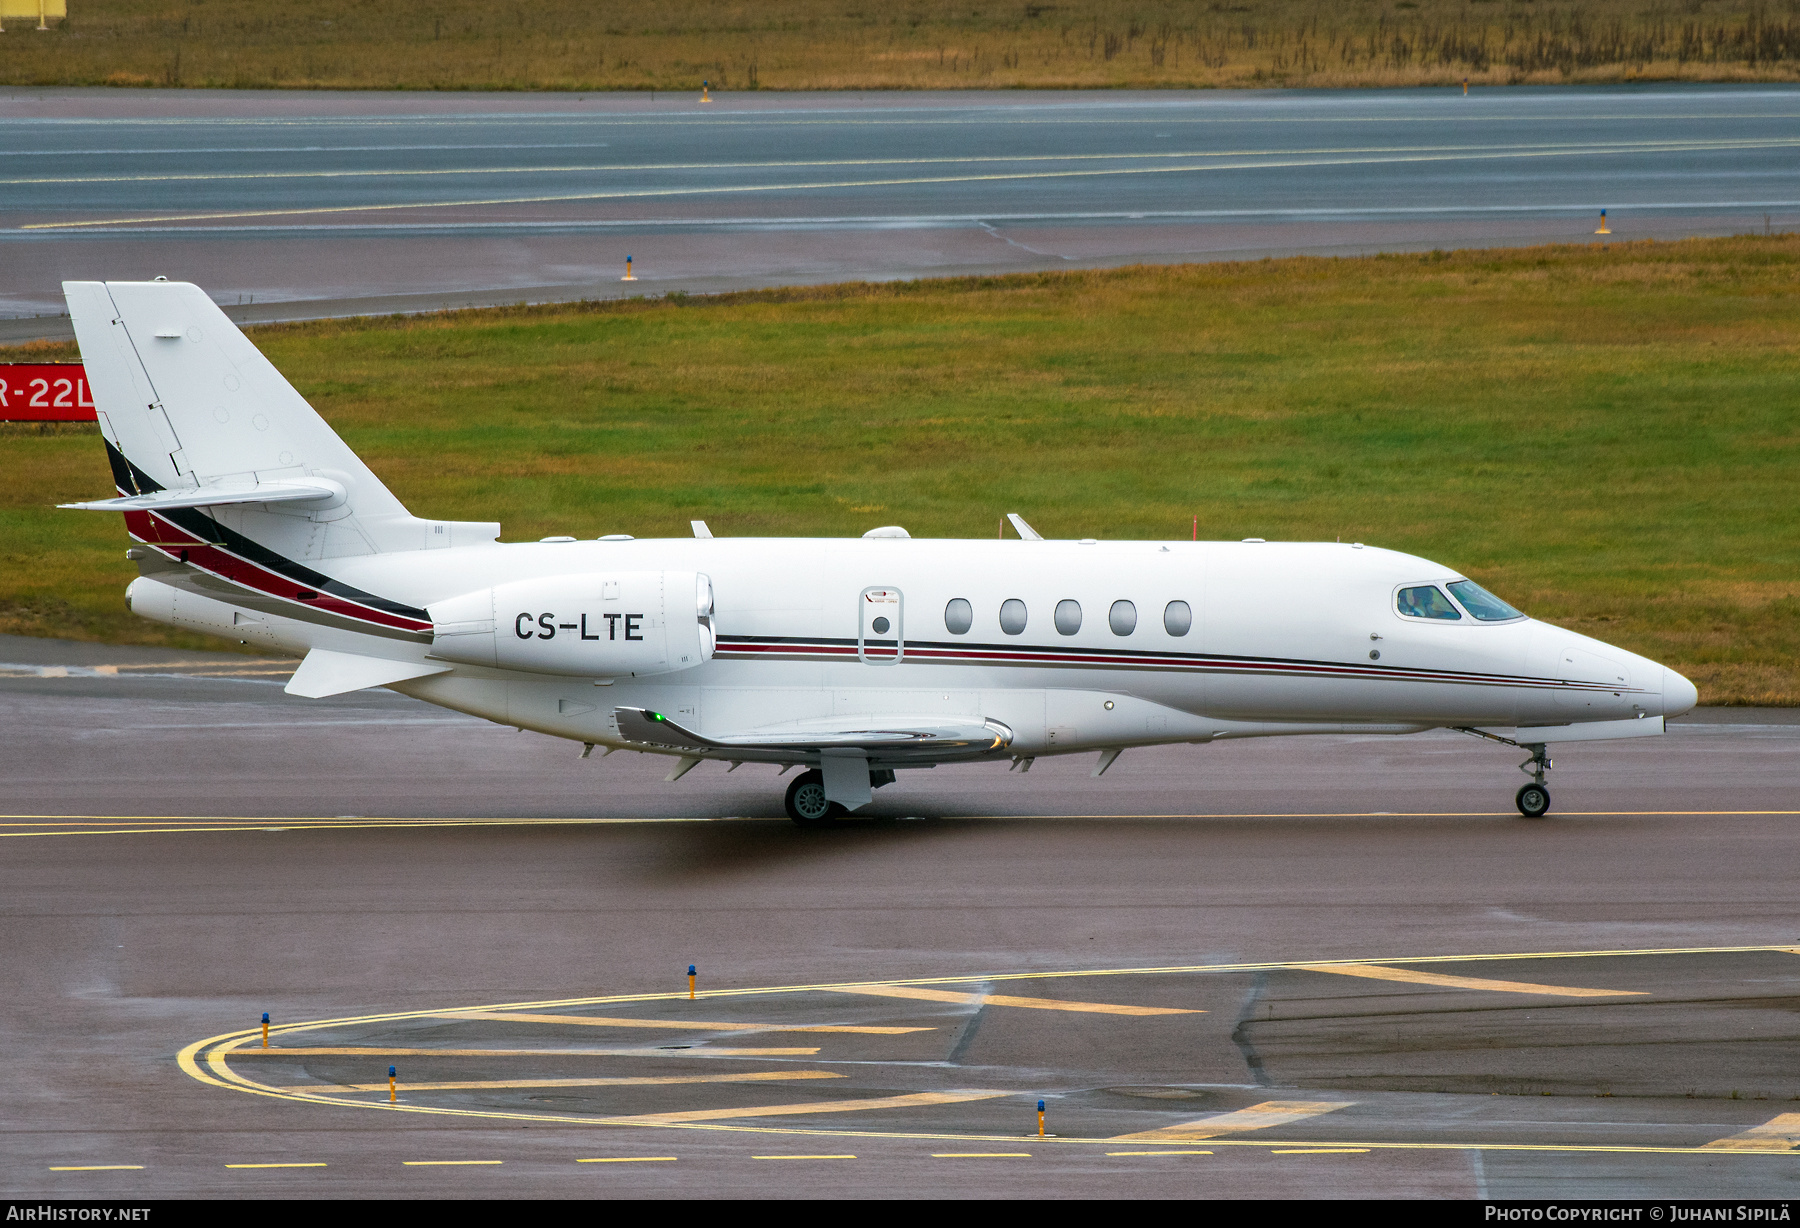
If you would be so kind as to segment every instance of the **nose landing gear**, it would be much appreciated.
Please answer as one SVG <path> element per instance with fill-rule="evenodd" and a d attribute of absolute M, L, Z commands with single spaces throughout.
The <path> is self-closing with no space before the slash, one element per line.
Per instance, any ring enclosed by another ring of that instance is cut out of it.
<path fill-rule="evenodd" d="M 1525 818 L 1537 819 L 1544 817 L 1551 808 L 1551 796 L 1546 786 L 1546 775 L 1553 765 L 1544 743 L 1525 743 L 1502 737 L 1480 729 L 1465 727 L 1456 727 L 1458 731 L 1488 740 L 1528 750 L 1531 757 L 1520 764 L 1520 770 L 1533 778 L 1531 783 L 1521 787 L 1515 795 L 1515 806 Z"/>

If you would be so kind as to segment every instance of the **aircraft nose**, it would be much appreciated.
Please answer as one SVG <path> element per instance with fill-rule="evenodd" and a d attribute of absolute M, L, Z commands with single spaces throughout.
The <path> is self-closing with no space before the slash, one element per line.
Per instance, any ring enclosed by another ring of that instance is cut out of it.
<path fill-rule="evenodd" d="M 1663 715 L 1667 717 L 1680 716 L 1692 710 L 1698 703 L 1698 690 L 1690 680 L 1676 672 L 1663 667 Z"/>

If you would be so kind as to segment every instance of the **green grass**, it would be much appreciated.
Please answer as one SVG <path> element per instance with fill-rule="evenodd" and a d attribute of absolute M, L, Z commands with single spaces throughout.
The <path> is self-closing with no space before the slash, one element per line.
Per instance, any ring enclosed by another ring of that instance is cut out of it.
<path fill-rule="evenodd" d="M 1135 0 L 1079 0 L 971 5 L 955 0 L 911 0 L 903 6 L 852 0 L 539 0 L 527 5 L 468 0 L 72 0 L 70 18 L 42 34 L 15 20 L 16 37 L 0 37 L 0 82 L 9 85 L 116 85 L 254 88 L 660 90 L 697 91 L 704 79 L 723 90 L 1362 86 L 1599 82 L 1635 80 L 1791 81 L 1800 76 L 1800 4 L 1786 0 L 1378 0 Z"/>
<path fill-rule="evenodd" d="M 1186 538 L 1196 514 L 1203 538 L 1352 539 L 1419 553 L 1465 571 L 1532 613 L 1669 662 L 1696 679 L 1707 702 L 1800 703 L 1800 236 L 1332 259 L 1315 258 L 768 292 L 719 298 L 511 309 L 259 328 L 254 339 L 419 515 L 504 521 L 511 541 L 556 533 L 686 535 L 689 518 L 705 517 L 717 533 L 853 535 L 892 522 L 919 536 L 992 536 L 1001 513 L 1018 510 L 1049 536 Z M 0 506 L 0 630 L 171 642 L 163 628 L 130 619 L 118 595 L 130 576 L 121 527 L 111 517 L 49 510 L 51 502 L 105 493 L 110 483 L 94 435 L 0 435 L 8 478 Z"/>

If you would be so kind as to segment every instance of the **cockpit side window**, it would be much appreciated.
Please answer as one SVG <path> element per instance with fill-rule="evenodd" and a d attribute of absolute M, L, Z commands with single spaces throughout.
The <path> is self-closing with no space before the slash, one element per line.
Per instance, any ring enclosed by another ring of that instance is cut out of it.
<path fill-rule="evenodd" d="M 1460 620 L 1461 614 L 1436 586 L 1426 585 L 1401 589 L 1397 595 L 1397 610 L 1404 616 L 1419 618 L 1445 620 Z"/>
<path fill-rule="evenodd" d="M 1465 580 L 1450 583 L 1446 586 L 1468 612 L 1480 621 L 1503 621 L 1525 617 L 1521 612 L 1472 581 Z"/>

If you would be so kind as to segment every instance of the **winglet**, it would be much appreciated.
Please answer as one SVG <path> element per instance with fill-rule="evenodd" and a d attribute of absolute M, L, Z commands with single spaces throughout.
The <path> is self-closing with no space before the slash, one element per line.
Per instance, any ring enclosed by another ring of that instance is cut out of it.
<path fill-rule="evenodd" d="M 1040 541 L 1044 540 L 1018 513 L 1007 513 L 1007 518 L 1018 533 L 1021 539 L 1029 541 Z"/>

